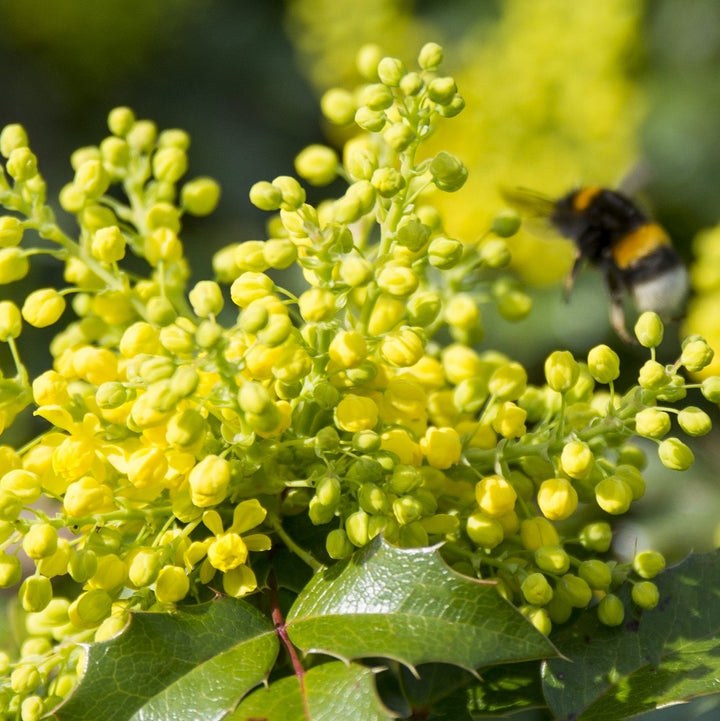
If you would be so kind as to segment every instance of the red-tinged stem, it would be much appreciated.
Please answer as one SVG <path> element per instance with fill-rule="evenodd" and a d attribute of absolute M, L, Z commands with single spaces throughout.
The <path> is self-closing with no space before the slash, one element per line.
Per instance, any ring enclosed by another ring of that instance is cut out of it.
<path fill-rule="evenodd" d="M 271 617 L 278 635 L 288 652 L 294 671 L 299 683 L 305 718 L 309 721 L 311 721 L 310 711 L 304 681 L 304 677 L 306 672 L 298 655 L 287 633 L 287 627 L 278 603 L 277 588 L 272 577 L 270 580 L 270 586 L 272 597 L 272 608 Z"/>

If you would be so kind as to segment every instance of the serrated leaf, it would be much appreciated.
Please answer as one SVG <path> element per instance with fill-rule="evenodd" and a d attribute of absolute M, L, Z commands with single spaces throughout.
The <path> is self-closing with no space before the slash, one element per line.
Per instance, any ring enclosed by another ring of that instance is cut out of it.
<path fill-rule="evenodd" d="M 192 718 L 207 721 L 223 718 L 247 692 L 265 679 L 277 657 L 279 642 L 271 622 L 247 602 L 226 598 L 219 598 L 208 603 L 183 609 L 172 614 L 148 613 L 133 614 L 128 628 L 116 638 L 89 646 L 86 653 L 86 671 L 73 695 L 57 711 L 57 718 L 61 721 L 185 721 Z"/>
<path fill-rule="evenodd" d="M 378 538 L 347 561 L 316 574 L 296 601 L 287 617 L 288 634 L 294 644 L 307 652 L 320 652 L 346 659 L 377 656 L 394 659 L 411 666 L 432 662 L 449 663 L 473 670 L 488 665 L 554 656 L 556 651 L 550 642 L 496 592 L 494 587 L 457 574 L 446 566 L 435 548 L 398 549 Z"/>
<path fill-rule="evenodd" d="M 311 669 L 303 677 L 304 693 L 302 692 L 298 678 L 293 676 L 280 679 L 266 688 L 261 688 L 248 695 L 226 721 L 320 721 L 337 721 L 344 719 L 355 721 L 386 721 L 397 717 L 384 707 L 375 690 L 374 673 L 371 669 L 357 664 L 346 665 L 340 662 L 333 661 Z"/>
<path fill-rule="evenodd" d="M 592 613 L 585 613 L 577 624 L 554 637 L 557 647 L 570 660 L 554 659 L 546 664 L 543 674 L 544 693 L 551 709 L 558 719 L 592 721 L 625 719 L 660 706 L 685 700 L 695 696 L 720 692 L 720 551 L 711 553 L 692 555 L 654 579 L 660 590 L 660 603 L 656 609 L 639 612 L 626 600 L 626 619 L 622 626 L 614 629 L 603 627 Z"/>

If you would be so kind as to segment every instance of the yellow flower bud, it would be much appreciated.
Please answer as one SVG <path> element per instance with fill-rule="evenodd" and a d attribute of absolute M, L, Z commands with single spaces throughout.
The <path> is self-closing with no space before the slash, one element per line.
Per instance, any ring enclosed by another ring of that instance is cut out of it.
<path fill-rule="evenodd" d="M 397 367 L 408 367 L 413 365 L 419 361 L 423 356 L 424 352 L 424 344 L 422 339 L 412 330 L 408 328 L 404 328 L 397 331 L 387 334 L 383 339 L 380 345 L 380 352 L 383 358 L 390 364 Z"/>
<path fill-rule="evenodd" d="M 691 373 L 697 373 L 710 364 L 714 356 L 714 352 L 704 339 L 698 338 L 684 343 L 680 359 L 680 363 Z"/>
<path fill-rule="evenodd" d="M 649 610 L 656 607 L 659 601 L 659 591 L 656 585 L 650 581 L 642 581 L 633 585 L 631 593 L 632 599 L 640 608 Z"/>
<path fill-rule="evenodd" d="M 23 126 L 19 124 L 8 124 L 1 129 L 0 136 L 0 152 L 5 158 L 9 158 L 10 154 L 17 148 L 27 147 L 29 142 L 27 133 Z"/>
<path fill-rule="evenodd" d="M 32 292 L 26 298 L 22 308 L 22 316 L 29 324 L 35 327 L 46 327 L 58 321 L 67 306 L 64 297 L 53 288 L 43 288 Z"/>
<path fill-rule="evenodd" d="M 365 336 L 356 331 L 340 331 L 333 339 L 330 344 L 328 350 L 330 359 L 343 368 L 354 368 L 361 364 L 367 356 L 368 351 Z"/>
<path fill-rule="evenodd" d="M 671 427 L 671 421 L 668 413 L 655 408 L 647 408 L 638 412 L 635 417 L 635 429 L 638 434 L 649 438 L 660 439 L 670 431 Z"/>
<path fill-rule="evenodd" d="M 125 136 L 132 127 L 135 122 L 135 117 L 133 112 L 130 108 L 122 106 L 114 108 L 109 112 L 107 121 L 108 127 L 113 134 L 121 137 Z"/>
<path fill-rule="evenodd" d="M 372 309 L 368 323 L 368 334 L 375 336 L 382 335 L 389 332 L 399 324 L 405 316 L 406 309 L 404 303 L 399 300 L 386 295 L 381 295 L 377 299 Z"/>
<path fill-rule="evenodd" d="M 97 588 L 83 593 L 71 603 L 68 609 L 68 615 L 71 622 L 76 628 L 92 628 L 97 625 L 104 619 L 110 615 L 112 604 L 112 599 L 106 590 Z"/>
<path fill-rule="evenodd" d="M 120 261 L 125 255 L 126 243 L 125 239 L 120 230 L 116 225 L 112 225 L 98 229 L 94 234 L 91 243 L 91 251 L 94 257 L 105 263 L 110 263 Z"/>
<path fill-rule="evenodd" d="M 378 286 L 384 292 L 394 297 L 403 298 L 413 293 L 418 288 L 419 280 L 415 272 L 410 268 L 402 266 L 385 266 L 380 272 L 377 279 Z"/>
<path fill-rule="evenodd" d="M 0 588 L 8 588 L 19 582 L 22 577 L 22 566 L 20 560 L 14 555 L 10 555 L 0 550 Z"/>
<path fill-rule="evenodd" d="M 353 394 L 348 394 L 340 401 L 335 410 L 335 425 L 342 430 L 353 432 L 372 429 L 376 426 L 379 415 L 377 404 L 370 398 Z"/>
<path fill-rule="evenodd" d="M 348 125 L 353 122 L 354 117 L 356 110 L 356 105 L 354 97 L 352 93 L 344 89 L 336 88 L 331 88 L 321 97 L 320 106 L 323 114 L 331 123 L 341 126 Z"/>
<path fill-rule="evenodd" d="M 467 167 L 455 156 L 445 151 L 441 151 L 431 161 L 429 169 L 433 179 L 434 184 L 441 190 L 447 192 L 454 192 L 460 189 L 464 184 L 468 175 Z"/>
<path fill-rule="evenodd" d="M 484 478 L 475 485 L 475 496 L 478 504 L 482 511 L 489 515 L 494 517 L 501 516 L 513 510 L 517 499 L 517 495 L 515 490 L 509 482 L 501 476 L 493 475 Z"/>
<path fill-rule="evenodd" d="M 183 599 L 189 591 L 190 586 L 188 578 L 184 570 L 180 566 L 170 565 L 166 565 L 159 571 L 155 585 L 155 593 L 157 600 L 161 603 L 174 603 Z"/>
<path fill-rule="evenodd" d="M 298 175 L 312 184 L 318 186 L 326 185 L 333 181 L 337 175 L 339 161 L 336 153 L 333 149 L 323 145 L 315 144 L 307 147 L 295 157 L 295 169 Z"/>
<path fill-rule="evenodd" d="M 543 545 L 534 550 L 534 559 L 537 566 L 543 571 L 554 574 L 561 575 L 568 572 L 570 565 L 570 557 L 561 545 Z"/>
<path fill-rule="evenodd" d="M 435 468 L 446 469 L 459 462 L 462 454 L 462 446 L 459 434 L 454 428 L 438 428 L 430 426 L 420 440 L 420 447 L 429 465 Z"/>
<path fill-rule="evenodd" d="M 272 280 L 266 275 L 262 273 L 252 272 L 244 272 L 234 281 L 230 289 L 231 297 L 234 303 L 241 308 L 246 308 L 252 301 L 264 298 L 271 295 L 274 285 Z"/>
<path fill-rule="evenodd" d="M 114 509 L 113 492 L 109 486 L 100 483 L 90 476 L 86 476 L 69 484 L 63 498 L 63 506 L 66 513 L 73 517 L 79 517 L 106 512 Z"/>
<path fill-rule="evenodd" d="M 538 505 L 542 513 L 550 520 L 564 520 L 574 513 L 578 504 L 578 495 L 570 482 L 562 478 L 552 478 L 543 482 L 538 489 L 537 498 Z"/>
<path fill-rule="evenodd" d="M 664 333 L 664 326 L 659 316 L 655 312 L 647 311 L 640 315 L 634 328 L 635 334 L 640 344 L 645 347 L 652 348 L 659 346 L 662 342 Z"/>
<path fill-rule="evenodd" d="M 377 73 L 378 77 L 382 83 L 390 87 L 397 87 L 406 72 L 404 65 L 400 59 L 393 57 L 382 57 L 377 64 Z"/>
<path fill-rule="evenodd" d="M 633 499 L 632 489 L 626 481 L 616 476 L 611 476 L 599 482 L 595 488 L 595 495 L 598 505 L 606 512 L 613 515 L 617 515 L 625 513 L 629 508 Z"/>
<path fill-rule="evenodd" d="M 691 449 L 679 439 L 671 437 L 661 442 L 658 448 L 658 454 L 661 461 L 664 466 L 672 470 L 687 470 L 694 462 L 694 455 Z"/>
<path fill-rule="evenodd" d="M 433 71 L 437 69 L 442 62 L 444 53 L 442 46 L 434 42 L 427 42 L 421 49 L 418 55 L 418 64 L 422 69 Z"/>
<path fill-rule="evenodd" d="M 576 608 L 584 608 L 589 604 L 592 599 L 592 590 L 585 580 L 573 574 L 568 573 L 562 576 L 558 582 L 556 588 L 556 594 L 560 596 L 570 603 L 570 605 Z"/>
<path fill-rule="evenodd" d="M 521 591 L 524 597 L 527 602 L 537 606 L 543 606 L 549 602 L 553 596 L 553 591 L 545 576 L 542 573 L 536 572 L 527 576 L 523 581 L 521 585 Z"/>
<path fill-rule="evenodd" d="M 554 390 L 562 393 L 571 389 L 575 384 L 579 377 L 579 366 L 577 362 L 569 351 L 555 351 L 547 357 L 545 364 L 545 374 L 548 385 Z"/>
<path fill-rule="evenodd" d="M 528 413 L 511 401 L 506 401 L 499 407 L 495 416 L 492 422 L 492 426 L 495 431 L 506 438 L 514 438 L 522 436 L 526 433 L 525 421 Z"/>
<path fill-rule="evenodd" d="M 696 407 L 689 406 L 678 412 L 678 423 L 684 432 L 691 436 L 701 436 L 706 434 L 712 429 L 712 422 L 710 416 L 704 411 Z"/>
<path fill-rule="evenodd" d="M 336 300 L 335 296 L 331 290 L 322 288 L 312 288 L 302 293 L 298 300 L 298 305 L 301 315 L 306 321 L 311 323 L 331 320 L 334 316 L 336 311 Z"/>
<path fill-rule="evenodd" d="M 221 289 L 219 285 L 213 281 L 199 281 L 189 292 L 188 297 L 196 315 L 203 318 L 217 315 L 222 310 L 224 302 Z"/>
<path fill-rule="evenodd" d="M 387 166 L 383 166 L 374 171 L 370 180 L 379 195 L 385 198 L 393 197 L 405 187 L 405 179 L 399 171 Z"/>
<path fill-rule="evenodd" d="M 185 174 L 187 167 L 187 156 L 183 149 L 173 146 L 159 148 L 153 155 L 152 160 L 153 175 L 158 180 L 170 183 L 174 183 Z"/>
<path fill-rule="evenodd" d="M 14 179 L 19 182 L 27 182 L 36 176 L 38 171 L 37 166 L 37 158 L 28 147 L 16 147 L 9 155 L 5 168 L 8 174 Z"/>
<path fill-rule="evenodd" d="M 208 455 L 199 462 L 192 470 L 189 475 L 188 480 L 190 486 L 191 498 L 194 505 L 203 508 L 216 505 L 223 501 L 226 497 L 230 481 L 230 465 L 228 461 L 216 455 Z"/>
<path fill-rule="evenodd" d="M 563 448 L 561 455 L 560 461 L 563 471 L 572 478 L 577 479 L 583 479 L 588 477 L 594 465 L 594 456 L 590 448 L 586 443 L 579 441 L 569 441 Z"/>
<path fill-rule="evenodd" d="M 208 215 L 214 211 L 218 204 L 220 197 L 220 186 L 214 179 L 207 177 L 198 177 L 184 184 L 181 190 L 181 207 L 188 213 L 194 216 L 203 217 Z"/>
<path fill-rule="evenodd" d="M 670 378 L 664 366 L 660 363 L 651 359 L 644 363 L 639 372 L 638 377 L 638 382 L 641 387 L 652 390 L 656 390 L 665 386 L 670 382 Z"/>
<path fill-rule="evenodd" d="M 633 570 L 643 579 L 652 579 L 665 568 L 666 564 L 664 556 L 659 552 L 651 550 L 638 552 L 634 557 L 632 563 Z"/>
<path fill-rule="evenodd" d="M 29 270 L 29 263 L 28 258 L 24 252 L 19 248 L 16 247 L 0 248 L 0 284 L 7 284 L 21 279 L 25 277 Z"/>
<path fill-rule="evenodd" d="M 619 375 L 619 357 L 613 350 L 606 345 L 598 345 L 591 349 L 588 354 L 588 368 L 592 376 L 597 382 L 606 384 L 616 379 Z"/>
<path fill-rule="evenodd" d="M 20 335 L 22 328 L 22 318 L 20 310 L 14 302 L 10 301 L 0 301 L 0 341 L 5 342 L 12 338 L 16 338 Z"/>
<path fill-rule="evenodd" d="M 367 260 L 358 256 L 350 255 L 342 260 L 339 266 L 339 275 L 343 282 L 353 288 L 364 284 L 368 282 L 372 276 L 374 269 L 372 264 Z"/>
<path fill-rule="evenodd" d="M 463 250 L 463 246 L 461 242 L 457 240 L 443 237 L 436 237 L 430 243 L 428 247 L 428 260 L 431 265 L 442 270 L 453 268 L 461 259 Z"/>
<path fill-rule="evenodd" d="M 591 588 L 605 591 L 609 588 L 612 581 L 612 573 L 610 567 L 605 563 L 598 559 L 590 559 L 582 562 L 578 568 L 578 573 L 579 577 L 586 581 Z"/>
<path fill-rule="evenodd" d="M 492 374 L 488 382 L 488 390 L 492 394 L 499 400 L 504 401 L 513 401 L 519 399 L 526 389 L 527 381 L 527 374 L 524 368 L 521 364 L 515 362 L 511 362 L 496 369 Z"/>
<path fill-rule="evenodd" d="M 13 216 L 0 216 L 0 248 L 5 248 L 14 247 L 20 244 L 23 236 L 24 227 L 21 220 Z"/>
<path fill-rule="evenodd" d="M 533 552 L 542 546 L 550 545 L 555 546 L 559 544 L 559 536 L 554 526 L 545 517 L 537 517 L 523 520 L 520 525 L 520 536 L 523 547 Z"/>
<path fill-rule="evenodd" d="M 57 530 L 52 526 L 46 523 L 39 523 L 31 526 L 23 539 L 22 545 L 23 549 L 30 559 L 40 559 L 53 554 L 57 548 L 58 538 Z"/>

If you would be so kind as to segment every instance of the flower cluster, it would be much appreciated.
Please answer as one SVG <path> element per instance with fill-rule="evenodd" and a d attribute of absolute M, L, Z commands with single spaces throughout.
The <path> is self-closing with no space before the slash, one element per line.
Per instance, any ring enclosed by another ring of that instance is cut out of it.
<path fill-rule="evenodd" d="M 49 429 L 20 449 L 0 447 L 0 588 L 16 587 L 26 626 L 18 660 L 0 652 L 0 703 L 8 718 L 36 719 L 69 693 L 77 677 L 78 643 L 108 638 L 122 629 L 131 610 L 167 610 L 184 601 L 208 599 L 217 590 L 239 598 L 259 588 L 252 563 L 273 545 L 283 545 L 316 570 L 320 565 L 300 538 L 290 537 L 284 519 L 301 514 L 326 531 L 326 562 L 346 558 L 381 532 L 388 541 L 408 547 L 444 542 L 443 554 L 459 572 L 490 579 L 544 632 L 595 601 L 603 623 L 619 624 L 624 609 L 614 591 L 627 579 L 638 608 L 651 608 L 659 598 L 651 579 L 665 564 L 659 553 L 643 550 L 627 565 L 607 560 L 613 534 L 608 521 L 644 495 L 644 453 L 629 441 L 635 434 L 657 441 L 661 463 L 680 471 L 694 460 L 687 444 L 670 433 L 672 413 L 686 435 L 708 432 L 710 417 L 694 406 L 672 409 L 690 387 L 679 370 L 697 371 L 713 359 L 708 344 L 690 336 L 677 363 L 665 367 L 654 358 L 664 330 L 656 315 L 644 314 L 635 333 L 650 355 L 630 392 L 618 394 L 619 357 L 607 346 L 595 346 L 582 361 L 559 349 L 546 359 L 544 384 L 532 385 L 523 366 L 497 350 L 478 349 L 483 338 L 482 306 L 493 302 L 508 321 L 528 314 L 530 299 L 503 270 L 510 260 L 506 241 L 520 225 L 513 214 L 497 215 L 474 243 L 449 237 L 427 191 L 454 192 L 464 185 L 468 171 L 458 158 L 444 150 L 423 159 L 419 151 L 439 120 L 456 116 L 465 106 L 453 79 L 440 73 L 443 49 L 431 42 L 419 51 L 416 70 L 367 46 L 357 60 L 366 81 L 355 93 L 334 87 L 323 96 L 322 109 L 329 121 L 358 131 L 339 153 L 321 144 L 304 149 L 294 161 L 298 177 L 312 185 L 347 184 L 340 196 L 311 206 L 299 180 L 287 175 L 254 184 L 249 197 L 258 208 L 272 212 L 267 240 L 240 242 L 218 251 L 212 262 L 218 279 L 187 286 L 188 270 L 180 237 L 183 214 L 207 215 L 219 201 L 219 186 L 208 177 L 186 181 L 188 138 L 181 130 L 162 131 L 123 107 L 109 113 L 110 137 L 73 154 L 74 179 L 60 193 L 61 207 L 76 217 L 80 233 L 74 240 L 57 224 L 24 129 L 12 124 L 0 132 L 0 201 L 9 212 L 0 218 L 0 283 L 24 279 L 34 255 L 48 254 L 63 262 L 66 287 L 33 290 L 20 307 L 7 300 L 0 303 L 0 336 L 15 358 L 16 376 L 4 378 L 0 413 L 6 426 L 30 402 Z M 53 368 L 29 380 L 18 339 L 27 326 L 52 326 L 64 317 L 69 296 L 76 317 L 52 341 Z M 301 293 L 279 285 L 288 268 L 305 280 Z M 720 399 L 720 378 L 705 379 L 701 391 L 713 403 Z M 124 268 L 125 255 L 134 255 L 133 272 Z"/>

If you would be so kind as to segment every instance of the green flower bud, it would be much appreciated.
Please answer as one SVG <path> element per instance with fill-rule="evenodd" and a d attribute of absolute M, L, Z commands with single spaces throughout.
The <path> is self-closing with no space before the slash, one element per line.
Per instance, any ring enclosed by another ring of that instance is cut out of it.
<path fill-rule="evenodd" d="M 598 504 L 605 512 L 615 515 L 623 514 L 628 510 L 633 499 L 633 495 L 632 490 L 628 483 L 620 478 L 612 476 L 599 482 L 595 488 L 595 497 Z"/>
<path fill-rule="evenodd" d="M 543 571 L 554 574 L 561 575 L 568 572 L 570 565 L 570 557 L 561 545 L 543 545 L 536 549 L 534 553 L 534 559 L 537 566 Z"/>
<path fill-rule="evenodd" d="M 492 549 L 501 543 L 504 537 L 504 531 L 502 525 L 498 520 L 487 515 L 481 512 L 475 512 L 468 517 L 465 530 L 470 540 L 478 546 L 484 548 Z"/>
<path fill-rule="evenodd" d="M 615 594 L 607 594 L 600 601 L 597 608 L 598 618 L 603 625 L 611 627 L 619 626 L 623 622 L 625 615 L 624 607 L 622 602 Z"/>
<path fill-rule="evenodd" d="M 547 357 L 544 368 L 546 379 L 549 386 L 554 390 L 562 393 L 567 391 L 574 386 L 579 377 L 579 365 L 572 355 L 571 351 L 555 351 Z"/>
<path fill-rule="evenodd" d="M 109 112 L 107 122 L 109 130 L 116 136 L 123 137 L 128 133 L 135 123 L 135 116 L 132 110 L 127 107 L 116 107 Z"/>
<path fill-rule="evenodd" d="M 268 265 L 265 257 L 264 248 L 264 242 L 257 240 L 250 240 L 239 243 L 236 247 L 235 254 L 235 262 L 238 268 L 244 271 L 251 271 L 261 273 L 268 269 Z"/>
<path fill-rule="evenodd" d="M 17 694 L 23 696 L 30 694 L 39 686 L 41 679 L 39 672 L 35 664 L 19 664 L 12 672 L 10 678 L 10 685 L 13 691 Z"/>
<path fill-rule="evenodd" d="M 683 399 L 687 395 L 686 382 L 680 375 L 673 375 L 668 378 L 669 382 L 662 387 L 659 391 L 655 391 L 655 396 L 657 400 L 672 402 L 676 402 Z"/>
<path fill-rule="evenodd" d="M 439 67 L 443 60 L 444 51 L 441 45 L 434 42 L 427 42 L 421 49 L 417 57 L 418 64 L 423 70 L 434 71 Z"/>
<path fill-rule="evenodd" d="M 432 160 L 429 168 L 434 183 L 438 189 L 448 192 L 454 192 L 460 189 L 464 184 L 467 178 L 468 173 L 467 169 L 461 161 L 453 155 L 444 151 L 440 151 Z"/>
<path fill-rule="evenodd" d="M 521 218 L 517 211 L 510 209 L 506 209 L 499 212 L 493 219 L 490 230 L 499 237 L 504 238 L 510 237 L 517 233 L 521 225 Z"/>
<path fill-rule="evenodd" d="M 528 603 L 538 606 L 543 606 L 549 602 L 553 596 L 553 591 L 545 576 L 541 573 L 536 572 L 531 574 L 524 579 L 521 585 L 521 592 Z"/>
<path fill-rule="evenodd" d="M 441 309 L 441 299 L 436 293 L 428 291 L 427 292 L 415 293 L 408 301 L 407 309 L 409 322 L 413 325 L 421 327 L 426 327 L 433 323 L 437 317 Z"/>
<path fill-rule="evenodd" d="M 370 81 L 376 81 L 378 76 L 378 65 L 383 56 L 381 48 L 375 44 L 365 44 L 359 50 L 356 57 L 356 66 L 361 76 Z"/>
<path fill-rule="evenodd" d="M 586 581 L 589 586 L 593 589 L 606 591 L 609 588 L 612 581 L 612 574 L 610 569 L 607 564 L 600 560 L 596 559 L 591 559 L 582 562 L 578 569 L 578 573 L 579 577 Z"/>
<path fill-rule="evenodd" d="M 130 158 L 130 154 L 129 147 L 126 141 L 118 137 L 111 136 L 104 139 L 100 145 L 100 152 L 103 163 L 112 175 L 116 177 L 125 177 Z"/>
<path fill-rule="evenodd" d="M 326 185 L 333 181 L 337 176 L 338 165 L 339 161 L 336 153 L 333 149 L 323 145 L 315 144 L 305 148 L 296 156 L 294 164 L 298 175 L 313 185 L 320 186 Z"/>
<path fill-rule="evenodd" d="M 591 349 L 588 354 L 588 369 L 595 380 L 600 383 L 606 384 L 616 379 L 619 375 L 619 357 L 613 350 L 606 345 L 598 345 Z"/>
<path fill-rule="evenodd" d="M 4 126 L 0 134 L 0 152 L 5 158 L 9 158 L 12 152 L 19 148 L 24 148 L 28 146 L 28 136 L 23 126 L 19 124 L 9 124 Z"/>
<path fill-rule="evenodd" d="M 703 380 L 701 387 L 702 394 L 706 399 L 712 403 L 720 403 L 720 376 L 711 376 Z"/>
<path fill-rule="evenodd" d="M 643 388 L 651 390 L 656 390 L 665 386 L 669 383 L 670 379 L 664 365 L 652 359 L 645 362 L 639 371 L 638 380 L 639 385 Z"/>
<path fill-rule="evenodd" d="M 0 552 L 0 588 L 7 588 L 14 585 L 19 582 L 22 576 L 22 567 L 19 559 L 14 555 L 9 555 L 4 552 Z"/>
<path fill-rule="evenodd" d="M 627 465 L 631 465 L 640 470 L 644 469 L 647 464 L 647 458 L 644 450 L 636 445 L 628 443 L 622 446 L 619 451 L 618 459 L 618 463 Z"/>
<path fill-rule="evenodd" d="M 219 202 L 221 190 L 219 184 L 212 178 L 203 176 L 193 179 L 182 186 L 181 193 L 181 206 L 184 211 L 194 216 L 203 217 L 208 215 L 214 211 Z"/>
<path fill-rule="evenodd" d="M 449 104 L 457 93 L 457 86 L 453 77 L 436 77 L 429 82 L 428 89 L 428 96 L 432 101 L 441 105 L 445 105 Z"/>
<path fill-rule="evenodd" d="M 561 597 L 554 595 L 550 602 L 545 607 L 545 608 L 553 624 L 562 624 L 568 621 L 572 614 L 573 608 L 567 600 Z"/>
<path fill-rule="evenodd" d="M 672 470 L 686 470 L 694 463 L 694 455 L 691 449 L 685 444 L 677 438 L 671 437 L 661 442 L 658 448 L 658 455 L 663 465 Z"/>
<path fill-rule="evenodd" d="M 282 202 L 282 191 L 267 181 L 257 181 L 251 188 L 249 194 L 251 203 L 261 210 L 269 211 L 278 210 Z"/>
<path fill-rule="evenodd" d="M 389 488 L 393 493 L 400 494 L 408 493 L 418 487 L 422 482 L 422 476 L 417 468 L 408 465 L 400 464 L 395 467 L 389 481 Z"/>
<path fill-rule="evenodd" d="M 354 119 L 356 124 L 363 129 L 372 132 L 380 132 L 386 124 L 387 118 L 384 112 L 372 110 L 366 106 L 362 106 L 356 111 Z M 364 176 L 355 176 L 358 177 L 366 177 Z"/>
<path fill-rule="evenodd" d="M 405 184 L 405 179 L 398 171 L 393 168 L 385 166 L 381 167 L 374 171 L 371 180 L 373 186 L 377 191 L 380 196 L 388 198 L 394 196 L 404 188 Z"/>
<path fill-rule="evenodd" d="M 656 585 L 650 581 L 643 581 L 637 583 L 632 586 L 631 594 L 633 602 L 643 609 L 650 610 L 656 607 L 659 601 L 659 591 Z"/>
<path fill-rule="evenodd" d="M 689 406 L 678 412 L 678 422 L 683 431 L 690 436 L 701 436 L 706 434 L 712 429 L 712 422 L 710 416 L 702 410 L 696 407 Z"/>
<path fill-rule="evenodd" d="M 424 87 L 424 82 L 422 76 L 416 72 L 409 72 L 400 80 L 400 91 L 409 97 L 417 95 Z"/>
<path fill-rule="evenodd" d="M 25 182 L 36 176 L 38 172 L 37 165 L 37 158 L 28 147 L 19 147 L 11 151 L 5 167 L 7 172 L 12 178 L 18 182 Z"/>
<path fill-rule="evenodd" d="M 32 695 L 23 699 L 21 706 L 21 717 L 22 721 L 39 721 L 44 714 L 45 707 L 44 702 L 42 697 L 37 695 Z"/>
<path fill-rule="evenodd" d="M 422 503 L 416 498 L 410 495 L 404 495 L 394 500 L 392 504 L 393 513 L 398 522 L 402 525 L 408 524 L 418 520 L 422 517 L 423 513 Z"/>
<path fill-rule="evenodd" d="M 419 279 L 415 272 L 410 268 L 402 266 L 385 266 L 379 273 L 377 279 L 378 286 L 382 291 L 387 293 L 392 296 L 403 298 L 412 294 L 417 288 L 419 283 Z"/>
<path fill-rule="evenodd" d="M 343 126 L 348 125 L 353 122 L 354 116 L 357 108 L 353 94 L 345 89 L 335 88 L 330 88 L 321 98 L 320 105 L 323 115 L 332 123 L 336 125 Z"/>
<path fill-rule="evenodd" d="M 41 559 L 51 555 L 57 550 L 58 536 L 57 531 L 54 527 L 47 523 L 39 523 L 31 526 L 24 538 L 22 544 L 23 549 L 29 558 L 34 559 Z"/>
<path fill-rule="evenodd" d="M 370 515 L 361 510 L 349 515 L 345 522 L 345 529 L 348 539 L 354 546 L 359 547 L 365 546 L 370 539 L 368 526 Z"/>
<path fill-rule="evenodd" d="M 634 329 L 636 337 L 641 345 L 648 348 L 653 348 L 658 346 L 662 343 L 664 332 L 664 326 L 660 318 L 657 313 L 650 311 L 646 311 L 639 316 Z"/>
<path fill-rule="evenodd" d="M 516 362 L 511 362 L 496 369 L 492 374 L 488 382 L 488 390 L 492 394 L 499 400 L 504 401 L 511 401 L 519 399 L 526 389 L 527 383 L 527 373 L 522 365 Z"/>
<path fill-rule="evenodd" d="M 338 560 L 348 558 L 354 550 L 354 546 L 350 541 L 346 532 L 342 529 L 334 529 L 327 534 L 326 541 L 326 550 L 330 558 Z"/>
<path fill-rule="evenodd" d="M 162 555 L 157 550 L 150 548 L 137 548 L 132 550 L 128 566 L 128 579 L 135 588 L 143 588 L 152 584 L 156 579 L 163 564 L 162 559 Z"/>
<path fill-rule="evenodd" d="M 666 567 L 666 562 L 663 554 L 652 550 L 638 552 L 634 557 L 632 563 L 633 570 L 642 578 L 647 580 L 653 578 Z"/>
<path fill-rule="evenodd" d="M 393 93 L 387 85 L 379 83 L 365 86 L 361 94 L 361 102 L 372 110 L 377 111 L 381 111 L 390 107 L 394 101 Z"/>
<path fill-rule="evenodd" d="M 646 408 L 636 414 L 635 421 L 635 430 L 639 435 L 655 439 L 659 439 L 666 435 L 671 429 L 671 421 L 667 412 L 652 408 Z"/>
<path fill-rule="evenodd" d="M 633 500 L 638 500 L 645 494 L 646 484 L 644 479 L 641 474 L 639 469 L 632 465 L 622 464 L 616 467 L 614 475 L 627 483 L 632 492 Z"/>
<path fill-rule="evenodd" d="M 440 107 L 440 111 L 442 116 L 447 118 L 451 118 L 459 114 L 465 107 L 465 101 L 463 97 L 456 93 L 450 102 Z"/>
<path fill-rule="evenodd" d="M 282 194 L 282 209 L 291 211 L 300 209 L 306 201 L 306 194 L 304 189 L 296 179 L 290 176 L 278 176 L 272 181 L 272 185 L 280 190 Z"/>
<path fill-rule="evenodd" d="M 390 509 L 390 503 L 387 495 L 384 490 L 374 483 L 364 483 L 359 488 L 357 494 L 357 499 L 361 509 L 370 514 L 386 514 Z"/>
<path fill-rule="evenodd" d="M 397 87 L 406 72 L 404 65 L 398 58 L 390 57 L 383 57 L 379 62 L 377 66 L 377 72 L 380 82 L 390 87 Z"/>
<path fill-rule="evenodd" d="M 73 580 L 80 584 L 84 583 L 90 578 L 94 576 L 97 570 L 97 555 L 93 550 L 87 549 L 80 549 L 71 555 L 68 565 L 68 572 Z"/>
<path fill-rule="evenodd" d="M 23 609 L 27 612 L 39 612 L 46 608 L 52 599 L 53 595 L 52 583 L 49 578 L 37 575 L 27 577 L 22 583 L 18 592 L 18 596 L 21 602 Z"/>
<path fill-rule="evenodd" d="M 556 587 L 556 594 L 564 598 L 572 606 L 576 608 L 585 608 L 590 602 L 592 598 L 592 590 L 585 580 L 573 574 L 567 573 L 560 578 Z"/>
<path fill-rule="evenodd" d="M 370 453 L 379 450 L 381 443 L 381 437 L 375 432 L 371 430 L 363 430 L 355 432 L 351 441 L 353 449 L 365 453 Z"/>
<path fill-rule="evenodd" d="M 128 129 L 125 137 L 130 147 L 140 152 L 149 152 L 155 143 L 157 135 L 157 129 L 154 122 L 147 120 L 138 120 Z"/>
<path fill-rule="evenodd" d="M 416 134 L 409 126 L 401 122 L 386 125 L 383 135 L 385 142 L 395 151 L 399 153 L 407 149 L 416 138 Z"/>
<path fill-rule="evenodd" d="M 480 246 L 479 253 L 480 260 L 489 268 L 498 269 L 507 266 L 511 259 L 511 255 L 508 247 L 504 240 L 496 239 L 491 239 L 486 241 Z"/>
<path fill-rule="evenodd" d="M 517 322 L 524 319 L 528 315 L 532 308 L 532 301 L 529 295 L 516 289 L 509 289 L 499 294 L 498 299 L 498 311 L 503 318 L 511 322 Z"/>
<path fill-rule="evenodd" d="M 23 238 L 24 227 L 20 219 L 13 216 L 0 216 L 0 248 L 8 248 L 18 246 Z"/>
<path fill-rule="evenodd" d="M 689 372 L 694 373 L 698 372 L 710 364 L 714 356 L 714 352 L 704 339 L 699 338 L 688 339 L 683 344 L 680 362 Z"/>
<path fill-rule="evenodd" d="M 463 250 L 463 244 L 458 240 L 441 237 L 436 237 L 430 243 L 428 249 L 428 260 L 431 265 L 440 269 L 445 270 L 454 267 L 458 263 L 462 256 Z"/>

